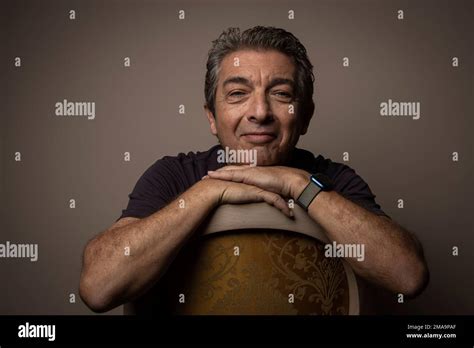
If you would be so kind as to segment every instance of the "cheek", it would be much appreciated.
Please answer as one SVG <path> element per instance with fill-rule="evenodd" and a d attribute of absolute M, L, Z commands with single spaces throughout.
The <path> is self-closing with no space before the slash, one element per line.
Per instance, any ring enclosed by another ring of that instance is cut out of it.
<path fill-rule="evenodd" d="M 294 133 L 298 134 L 299 125 L 298 120 L 296 114 L 297 111 L 295 107 L 289 108 L 293 105 L 286 105 L 281 109 L 280 116 L 281 114 L 280 120 L 281 130 L 283 131 L 285 138 L 292 138 Z"/>
<path fill-rule="evenodd" d="M 222 113 L 217 116 L 220 117 L 216 123 L 218 136 L 224 141 L 232 141 L 231 139 L 235 138 L 236 131 L 238 127 L 238 122 L 236 122 L 236 118 L 233 117 L 227 113 Z"/>
<path fill-rule="evenodd" d="M 244 104 L 240 104 L 238 105 L 229 105 L 221 106 L 220 110 L 217 113 L 222 121 L 217 123 L 218 129 L 227 132 L 233 132 L 237 130 L 240 123 L 245 113 L 246 108 Z"/>

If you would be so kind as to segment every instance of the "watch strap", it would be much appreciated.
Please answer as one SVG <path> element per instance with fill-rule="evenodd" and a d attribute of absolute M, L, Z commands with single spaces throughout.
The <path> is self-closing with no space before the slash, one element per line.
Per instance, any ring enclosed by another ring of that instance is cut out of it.
<path fill-rule="evenodd" d="M 308 208 L 311 203 L 314 199 L 319 193 L 322 189 L 317 185 L 310 180 L 308 184 L 300 195 L 297 200 L 297 202 L 300 206 L 306 210 L 308 210 Z"/>

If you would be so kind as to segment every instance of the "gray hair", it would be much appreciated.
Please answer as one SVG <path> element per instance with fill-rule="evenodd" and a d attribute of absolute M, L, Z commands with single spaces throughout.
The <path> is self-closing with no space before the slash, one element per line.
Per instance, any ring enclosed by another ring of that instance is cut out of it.
<path fill-rule="evenodd" d="M 206 105 L 215 117 L 215 99 L 217 87 L 218 74 L 220 69 L 220 65 L 225 56 L 241 49 L 272 50 L 276 50 L 292 58 L 295 65 L 295 99 L 298 103 L 301 116 L 308 120 L 314 112 L 313 91 L 313 84 L 315 79 L 312 71 L 313 67 L 307 56 L 306 49 L 294 35 L 281 28 L 257 26 L 248 29 L 241 33 L 239 28 L 229 28 L 223 31 L 218 38 L 212 42 L 212 47 L 208 52 L 207 69 L 205 81 L 205 95 Z"/>

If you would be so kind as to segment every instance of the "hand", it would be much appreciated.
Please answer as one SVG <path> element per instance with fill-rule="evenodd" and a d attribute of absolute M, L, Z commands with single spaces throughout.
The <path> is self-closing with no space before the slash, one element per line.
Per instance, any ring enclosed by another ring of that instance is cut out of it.
<path fill-rule="evenodd" d="M 272 192 L 284 197 L 290 197 L 296 200 L 309 182 L 309 173 L 300 169 L 281 166 L 263 166 L 259 167 L 251 166 L 227 166 L 215 171 L 208 171 L 208 177 L 211 178 L 256 186 L 266 191 Z"/>
<path fill-rule="evenodd" d="M 294 216 L 286 201 L 277 193 L 267 191 L 261 188 L 251 185 L 241 183 L 237 183 L 223 180 L 213 179 L 209 177 L 205 177 L 202 182 L 209 184 L 208 188 L 215 191 L 216 203 L 217 205 L 226 204 L 239 204 L 259 202 L 265 202 L 280 210 L 282 213 L 291 218 Z"/>

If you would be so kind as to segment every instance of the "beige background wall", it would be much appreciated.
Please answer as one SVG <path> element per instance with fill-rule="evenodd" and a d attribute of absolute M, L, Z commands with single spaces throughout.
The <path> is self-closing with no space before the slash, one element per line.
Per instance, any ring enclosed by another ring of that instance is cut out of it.
<path fill-rule="evenodd" d="M 472 218 L 473 120 L 473 51 L 473 5 L 471 1 L 180 1 L 7 1 L 3 2 L 1 65 L 2 94 L 0 131 L 1 217 L 0 243 L 39 243 L 39 260 L 0 259 L 0 314 L 91 314 L 78 297 L 76 303 L 69 303 L 69 293 L 77 294 L 82 249 L 87 241 L 118 218 L 137 179 L 159 157 L 194 150 L 205 150 L 216 142 L 209 132 L 202 107 L 206 55 L 212 41 L 228 26 L 272 25 L 285 28 L 295 34 L 307 48 L 315 68 L 316 82 L 315 96 L 316 112 L 307 135 L 301 139 L 299 146 L 340 162 L 345 151 L 350 153 L 349 164 L 369 183 L 383 209 L 402 225 L 416 233 L 424 245 L 431 273 L 431 282 L 426 292 L 413 302 L 392 306 L 392 313 L 451 314 L 470 314 L 474 313 L 472 252 L 474 245 Z M 388 100 L 421 102 L 421 119 L 381 117 L 379 104 Z M 63 100 L 96 102 L 95 120 L 55 116 L 55 103 Z M 14 57 L 21 57 L 22 67 L 14 67 Z M 131 67 L 123 67 L 124 57 L 131 57 Z M 350 67 L 342 67 L 342 57 L 349 57 Z M 123 152 L 131 152 L 131 162 L 124 162 Z M 178 20 L 179 9 L 186 10 L 185 20 Z M 185 104 L 186 115 L 178 114 L 179 104 Z M 452 256 L 452 246 L 459 246 L 459 257 Z M 288 10 L 295 10 L 295 20 L 288 20 Z M 459 57 L 459 67 L 452 67 L 452 57 Z M 69 20 L 70 9 L 76 10 L 76 20 Z M 398 9 L 404 10 L 404 20 L 397 20 Z M 69 209 L 70 198 L 76 199 L 76 209 Z M 404 199 L 404 209 L 397 208 L 397 199 Z M 453 162 L 451 154 L 459 152 L 459 162 Z M 15 152 L 21 152 L 21 162 L 15 161 Z M 121 314 L 120 307 L 110 313 Z"/>

